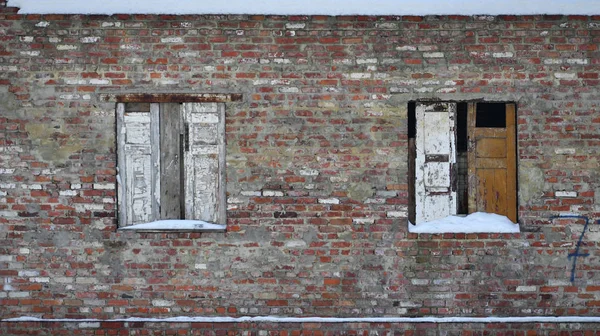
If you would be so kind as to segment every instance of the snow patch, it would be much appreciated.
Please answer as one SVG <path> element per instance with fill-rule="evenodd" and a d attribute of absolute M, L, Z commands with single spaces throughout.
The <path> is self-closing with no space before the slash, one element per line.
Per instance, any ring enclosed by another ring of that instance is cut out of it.
<path fill-rule="evenodd" d="M 211 231 L 226 231 L 226 225 L 209 223 L 197 220 L 177 220 L 173 219 L 171 220 L 161 220 L 148 223 L 133 225 L 119 228 L 119 230 L 140 231 Z"/>
<path fill-rule="evenodd" d="M 409 232 L 414 233 L 516 233 L 520 232 L 518 224 L 515 224 L 506 217 L 501 215 L 479 212 L 477 212 L 464 217 L 460 216 L 449 216 L 444 218 L 422 223 L 416 225 L 408 224 Z"/>
<path fill-rule="evenodd" d="M 265 14 L 288 15 L 351 15 L 355 14 L 370 15 L 428 15 L 451 14 L 471 15 L 486 14 L 490 15 L 517 14 L 527 15 L 536 14 L 583 14 L 592 15 L 600 13 L 600 2 L 596 0 L 530 0 L 526 1 L 510 0 L 493 2 L 477 0 L 449 1 L 445 0 L 400 1 L 394 0 L 345 0 L 341 6 L 339 0 L 260 0 L 252 1 L 244 0 L 214 1 L 180 0 L 168 3 L 163 0 L 113 0 L 95 1 L 61 0 L 44 1 L 36 0 L 8 0 L 8 7 L 20 7 L 19 14 L 104 14 L 108 15 L 133 13 L 138 14 Z M 489 17 L 481 16 L 480 21 Z"/>

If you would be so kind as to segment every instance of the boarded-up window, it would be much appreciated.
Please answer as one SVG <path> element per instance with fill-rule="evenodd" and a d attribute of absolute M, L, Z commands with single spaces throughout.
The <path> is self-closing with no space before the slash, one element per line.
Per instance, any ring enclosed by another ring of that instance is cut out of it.
<path fill-rule="evenodd" d="M 144 223 L 166 219 L 194 219 L 214 223 L 225 224 L 225 150 L 224 135 L 225 123 L 224 104 L 214 103 L 166 103 L 132 104 L 118 103 L 117 108 L 117 132 L 119 177 L 118 190 L 119 221 L 121 226 Z"/>
<path fill-rule="evenodd" d="M 514 222 L 517 222 L 517 213 L 515 104 L 502 103 L 455 103 L 447 102 L 425 103 L 409 103 L 409 189 L 411 193 L 409 212 L 409 220 L 416 224 L 446 217 L 450 215 L 471 213 L 479 211 L 504 215 Z"/>

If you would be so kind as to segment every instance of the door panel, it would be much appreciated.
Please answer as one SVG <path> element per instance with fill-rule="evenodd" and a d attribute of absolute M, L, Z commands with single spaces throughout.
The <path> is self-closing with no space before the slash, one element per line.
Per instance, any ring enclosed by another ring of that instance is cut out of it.
<path fill-rule="evenodd" d="M 454 174 L 453 169 L 456 161 L 455 142 L 455 123 L 456 103 L 416 103 L 416 141 L 415 168 L 415 223 L 420 223 L 442 218 L 456 213 L 456 190 L 453 179 Z"/>
<path fill-rule="evenodd" d="M 506 128 L 476 127 L 476 104 L 470 103 L 468 113 L 468 125 L 469 141 L 468 156 L 469 178 L 469 213 L 480 211 L 505 215 L 513 222 L 517 222 L 516 199 L 516 154 L 515 131 L 515 104 L 506 104 Z"/>

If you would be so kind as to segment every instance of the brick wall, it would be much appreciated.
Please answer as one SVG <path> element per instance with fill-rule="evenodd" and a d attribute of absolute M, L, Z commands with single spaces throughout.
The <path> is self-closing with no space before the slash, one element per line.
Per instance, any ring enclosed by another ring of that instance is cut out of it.
<path fill-rule="evenodd" d="M 583 229 L 582 220 L 549 220 L 551 216 L 565 213 L 588 216 L 593 222 L 600 217 L 600 118 L 598 112 L 600 16 L 431 16 L 425 17 L 213 16 L 116 15 L 112 16 L 18 15 L 13 7 L 0 12 L 0 317 L 35 316 L 50 318 L 112 318 L 134 316 L 222 315 L 355 316 L 457 316 L 598 315 L 600 307 L 598 224 L 591 224 L 582 242 L 576 269 L 571 282 L 572 253 Z M 226 104 L 228 233 L 116 233 L 115 95 L 126 93 L 242 93 L 243 100 Z M 407 161 L 407 102 L 427 98 L 458 101 L 477 100 L 517 102 L 520 234 L 409 234 L 405 223 L 408 200 Z"/>

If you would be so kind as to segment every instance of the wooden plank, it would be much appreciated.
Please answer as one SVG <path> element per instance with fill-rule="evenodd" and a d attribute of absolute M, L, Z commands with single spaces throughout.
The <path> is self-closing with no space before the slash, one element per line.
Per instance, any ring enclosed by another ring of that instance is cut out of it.
<path fill-rule="evenodd" d="M 477 203 L 477 196 L 479 189 L 479 185 L 477 173 L 475 143 L 476 139 L 475 135 L 476 111 L 475 103 L 468 103 L 467 117 L 468 137 L 468 143 L 467 147 L 468 153 L 468 164 L 467 162 L 468 170 L 468 212 L 472 213 L 476 212 L 478 208 Z"/>
<path fill-rule="evenodd" d="M 516 157 L 517 153 L 516 142 L 516 108 L 515 104 L 506 104 L 506 134 L 507 158 L 507 174 L 506 178 L 507 198 L 506 202 L 507 210 L 507 217 L 516 224 L 518 220 L 517 203 L 517 170 Z"/>
<path fill-rule="evenodd" d="M 499 168 L 504 169 L 507 167 L 505 158 L 476 158 L 476 164 L 475 168 L 479 169 L 483 168 L 484 169 L 490 169 Z"/>
<path fill-rule="evenodd" d="M 161 185 L 160 150 L 160 108 L 159 104 L 153 103 L 150 107 L 150 117 L 151 115 L 150 132 L 151 155 L 152 165 L 151 175 L 152 183 L 151 195 L 152 215 L 151 220 L 155 220 L 160 219 L 160 206 L 161 198 L 160 200 L 161 193 L 160 189 Z"/>
<path fill-rule="evenodd" d="M 415 217 L 415 165 L 416 147 L 415 138 L 409 138 L 408 143 L 408 192 L 409 200 L 408 215 L 408 219 L 411 223 L 416 224 Z"/>
<path fill-rule="evenodd" d="M 455 127 L 456 103 L 417 103 L 415 112 L 416 118 L 416 135 L 415 144 L 416 148 L 415 165 L 415 224 L 429 221 L 455 214 L 457 210 L 456 201 L 456 191 L 452 184 L 453 167 L 456 162 L 455 137 Z"/>
<path fill-rule="evenodd" d="M 507 181 L 507 169 L 494 169 L 493 194 L 493 205 L 492 209 L 494 213 L 507 216 L 507 189 L 506 185 Z"/>
<path fill-rule="evenodd" d="M 127 203 L 126 182 L 127 184 L 126 176 L 127 166 L 126 168 L 125 151 L 125 129 L 124 120 L 125 104 L 119 103 L 117 106 L 117 153 L 118 166 L 117 171 L 117 209 L 119 222 L 118 223 L 119 226 L 125 226 L 128 222 L 127 211 L 126 207 Z"/>
<path fill-rule="evenodd" d="M 170 103 L 160 104 L 160 177 L 160 219 L 181 219 L 181 199 L 183 196 L 181 192 L 181 160 L 180 151 L 181 147 L 180 108 L 180 104 Z"/>
<path fill-rule="evenodd" d="M 126 103 L 125 106 L 125 112 L 150 112 L 150 103 Z"/>
<path fill-rule="evenodd" d="M 503 138 L 479 138 L 477 140 L 476 147 L 475 151 L 478 158 L 506 158 L 506 150 L 507 152 L 506 144 L 506 140 Z"/>
<path fill-rule="evenodd" d="M 216 222 L 219 224 L 226 224 L 227 220 L 226 215 L 227 206 L 226 193 L 226 145 L 225 122 L 226 118 L 225 113 L 225 104 L 218 104 L 219 123 L 217 136 L 218 138 L 218 147 L 219 151 L 218 158 L 219 163 L 218 170 L 219 177 L 218 181 L 217 198 L 218 196 L 217 211 L 218 217 Z"/>
<path fill-rule="evenodd" d="M 134 93 L 126 94 L 113 96 L 107 95 L 102 97 L 106 102 L 115 98 L 117 102 L 132 103 L 220 103 L 241 101 L 243 97 L 242 94 L 230 93 L 216 93 L 194 94 L 168 94 L 160 93 L 156 94 Z"/>

